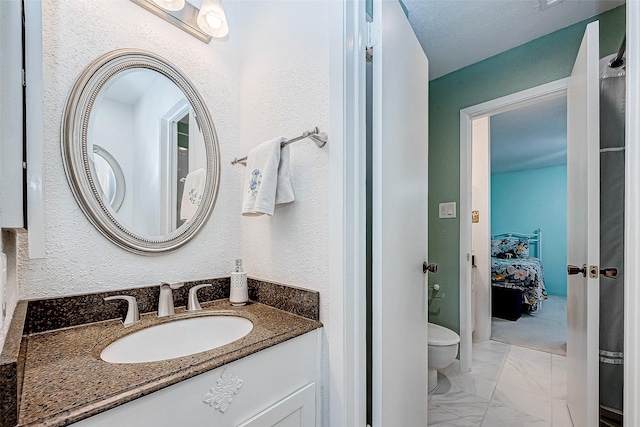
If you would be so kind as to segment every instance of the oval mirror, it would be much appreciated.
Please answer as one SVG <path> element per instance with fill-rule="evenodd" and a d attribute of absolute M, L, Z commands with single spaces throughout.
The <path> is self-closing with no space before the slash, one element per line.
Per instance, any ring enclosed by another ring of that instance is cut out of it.
<path fill-rule="evenodd" d="M 145 51 L 125 49 L 107 53 L 90 64 L 78 78 L 67 101 L 62 126 L 62 156 L 69 184 L 79 205 L 92 224 L 112 242 L 129 251 L 141 254 L 154 254 L 175 250 L 188 242 L 204 224 L 214 206 L 219 184 L 219 150 L 215 130 L 204 101 L 183 73 L 163 58 Z"/>

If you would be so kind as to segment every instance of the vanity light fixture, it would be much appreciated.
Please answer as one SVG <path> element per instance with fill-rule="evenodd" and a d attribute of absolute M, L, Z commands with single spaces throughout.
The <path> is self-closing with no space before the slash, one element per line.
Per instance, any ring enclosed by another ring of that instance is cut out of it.
<path fill-rule="evenodd" d="M 185 4 L 185 0 L 152 0 L 155 4 L 164 9 L 168 11 L 178 11 L 184 8 Z"/>
<path fill-rule="evenodd" d="M 216 38 L 221 38 L 227 36 L 229 32 L 225 14 L 220 0 L 204 0 L 197 18 L 197 22 L 202 31 Z"/>
<path fill-rule="evenodd" d="M 212 38 L 223 38 L 227 36 L 229 32 L 228 26 L 221 0 L 130 0 L 134 3 L 151 12 L 197 38 L 205 43 L 209 43 Z"/>

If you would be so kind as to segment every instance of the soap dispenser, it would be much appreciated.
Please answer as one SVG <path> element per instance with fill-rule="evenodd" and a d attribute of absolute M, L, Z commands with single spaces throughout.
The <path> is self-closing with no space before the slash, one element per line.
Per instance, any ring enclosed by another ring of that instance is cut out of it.
<path fill-rule="evenodd" d="M 231 273 L 230 296 L 230 301 L 233 306 L 241 306 L 247 304 L 248 298 L 247 273 L 242 270 L 242 259 L 236 259 L 236 264 L 235 271 Z"/>

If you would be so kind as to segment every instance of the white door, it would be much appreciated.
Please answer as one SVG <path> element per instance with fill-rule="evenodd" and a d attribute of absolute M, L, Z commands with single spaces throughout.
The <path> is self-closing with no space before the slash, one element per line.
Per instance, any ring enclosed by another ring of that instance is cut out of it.
<path fill-rule="evenodd" d="M 427 426 L 427 327 L 428 317 L 426 277 L 421 266 L 427 259 L 428 78 L 428 61 L 398 1 L 378 1 L 374 2 L 374 17 L 381 26 L 381 37 L 373 49 L 373 394 L 373 427 L 406 426 Z"/>
<path fill-rule="evenodd" d="M 568 263 L 584 271 L 569 275 L 567 285 L 567 356 L 568 360 L 567 395 L 570 412 L 575 426 L 588 427 L 598 425 L 599 402 L 599 268 L 599 110 L 599 38 L 598 21 L 588 25 L 571 76 L 568 89 L 568 144 L 567 161 L 568 201 Z"/>

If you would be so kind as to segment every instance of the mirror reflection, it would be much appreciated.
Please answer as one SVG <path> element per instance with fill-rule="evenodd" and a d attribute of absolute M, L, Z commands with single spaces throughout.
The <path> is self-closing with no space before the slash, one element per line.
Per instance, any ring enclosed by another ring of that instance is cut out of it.
<path fill-rule="evenodd" d="M 108 151 L 96 144 L 93 147 L 92 166 L 102 194 L 103 201 L 113 209 L 117 213 L 123 202 L 126 191 L 126 184 L 123 172 L 118 163 Z"/>
<path fill-rule="evenodd" d="M 108 52 L 89 63 L 76 80 L 68 97 L 62 122 L 61 145 L 63 162 L 71 190 L 80 208 L 97 230 L 118 247 L 140 255 L 155 255 L 177 250 L 193 239 L 206 222 L 214 207 L 219 186 L 220 172 L 219 148 L 214 126 L 205 102 L 185 74 L 172 64 L 154 53 L 135 49 L 121 49 Z"/>
<path fill-rule="evenodd" d="M 156 238 L 172 233 L 192 218 L 196 212 L 202 198 L 207 177 L 207 155 L 204 137 L 194 110 L 182 90 L 167 77 L 156 71 L 143 68 L 133 68 L 114 74 L 98 93 L 90 115 L 87 133 L 87 150 L 94 155 L 90 166 L 94 179 L 98 181 L 103 193 L 103 200 L 119 223 L 136 234 L 150 238 Z M 120 179 L 115 169 L 122 171 Z"/>

